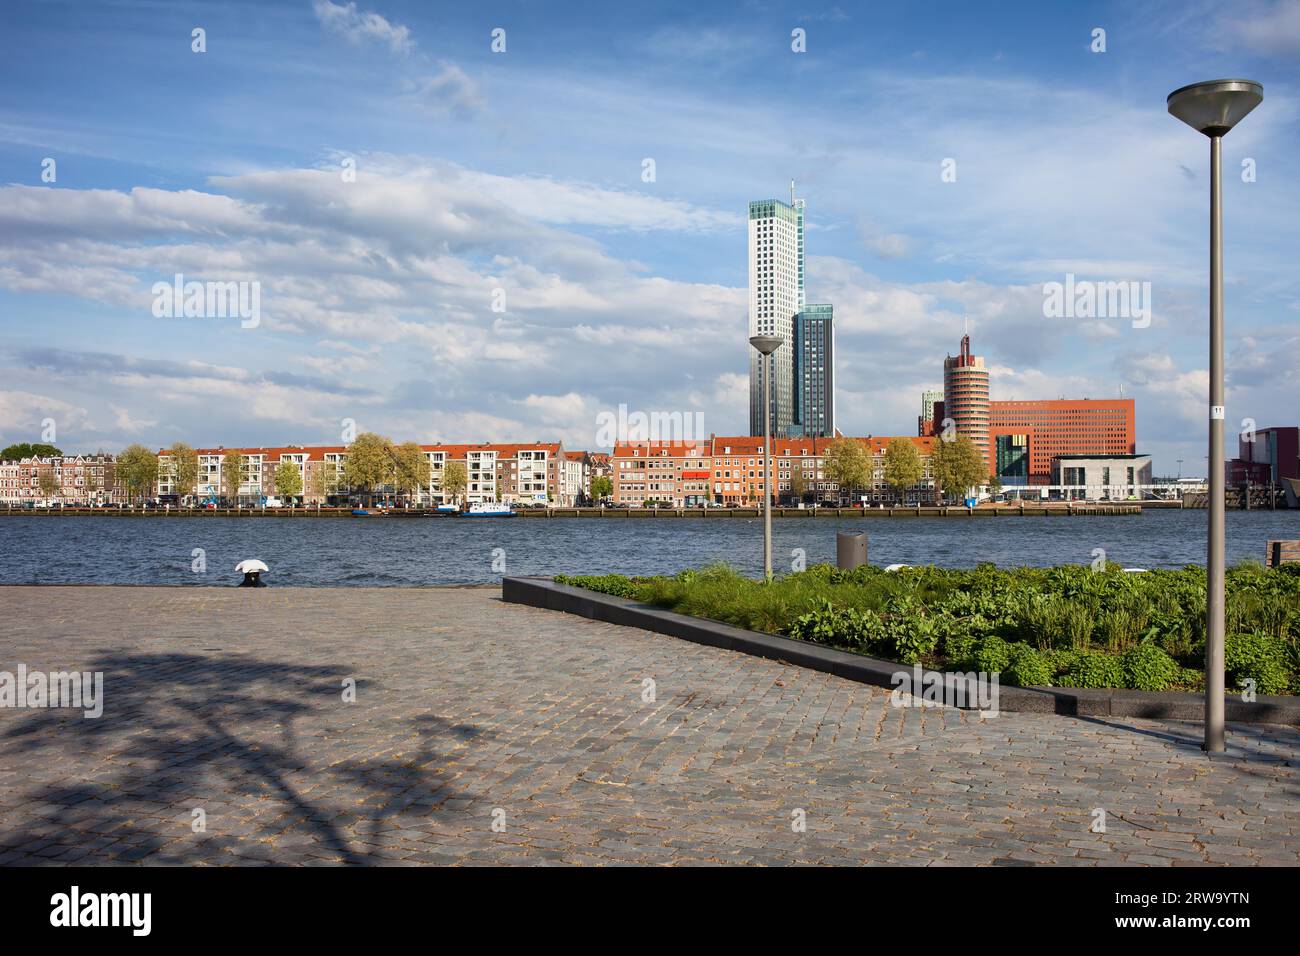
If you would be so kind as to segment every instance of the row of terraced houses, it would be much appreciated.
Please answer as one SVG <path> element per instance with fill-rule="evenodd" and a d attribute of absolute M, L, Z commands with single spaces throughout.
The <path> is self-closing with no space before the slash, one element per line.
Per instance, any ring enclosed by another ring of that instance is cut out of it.
<path fill-rule="evenodd" d="M 612 454 L 566 450 L 561 442 L 421 445 L 430 465 L 430 483 L 409 497 L 418 505 L 457 503 L 442 485 L 448 462 L 464 463 L 467 485 L 458 500 L 469 502 L 543 503 L 563 507 L 593 502 L 592 480 L 607 475 L 612 483 L 611 504 L 636 508 L 653 502 L 679 508 L 705 504 L 744 505 L 763 500 L 762 437 L 713 437 L 697 442 L 635 442 L 616 445 Z M 251 503 L 277 496 L 274 473 L 285 462 L 298 468 L 302 491 L 296 498 L 306 504 L 344 503 L 352 493 L 347 482 L 347 446 L 295 446 L 197 449 L 198 475 L 192 496 L 195 500 Z M 127 494 L 115 479 L 112 455 L 35 458 L 0 463 L 0 503 L 61 502 L 67 504 L 127 504 Z M 773 483 L 776 501 L 839 501 L 841 489 L 825 475 L 824 463 L 832 438 L 773 438 Z M 927 465 L 934 437 L 912 437 L 926 466 L 925 478 L 899 495 L 884 483 L 883 455 L 890 438 L 858 438 L 873 461 L 871 487 L 853 490 L 870 501 L 933 502 L 934 492 Z M 159 451 L 159 479 L 152 498 L 177 495 L 171 459 L 165 449 Z M 238 481 L 230 474 L 226 459 L 237 452 L 242 462 Z M 49 495 L 39 479 L 43 471 L 56 476 L 57 491 Z"/>
<path fill-rule="evenodd" d="M 550 503 L 554 505 L 575 505 L 591 499 L 591 478 L 610 473 L 610 455 L 600 452 L 566 451 L 560 442 L 525 443 L 434 444 L 421 446 L 430 462 L 431 482 L 410 498 L 416 504 L 438 504 L 451 501 L 441 486 L 446 463 L 457 460 L 465 465 L 467 484 L 460 498 L 469 502 Z M 296 497 L 305 504 L 339 503 L 350 496 L 346 473 L 347 446 L 292 446 L 197 449 L 198 478 L 190 496 L 195 500 L 252 503 L 276 496 L 275 471 L 286 462 L 298 467 L 302 490 Z M 0 504 L 61 503 L 71 505 L 105 505 L 129 503 L 129 495 L 115 475 L 115 458 L 99 453 L 92 456 L 50 456 L 0 462 Z M 159 479 L 147 498 L 161 498 L 177 494 L 171 457 L 165 449 L 159 451 Z M 237 452 L 242 461 L 238 480 L 228 472 L 227 459 Z"/>
<path fill-rule="evenodd" d="M 551 504 L 557 506 L 578 505 L 589 498 L 591 477 L 608 471 L 608 455 L 565 450 L 560 442 L 524 443 L 433 444 L 421 446 L 430 465 L 430 482 L 408 497 L 414 505 L 453 503 L 453 496 L 442 488 L 446 466 L 454 461 L 465 465 L 466 489 L 456 497 L 470 503 L 491 502 Z M 199 500 L 234 499 L 237 494 L 241 501 L 279 496 L 275 481 L 275 470 L 286 462 L 298 467 L 302 490 L 296 497 L 308 504 L 345 502 L 353 491 L 347 481 L 347 445 L 240 448 L 236 449 L 214 448 L 197 449 L 198 477 L 194 494 Z M 167 450 L 160 451 L 159 497 L 175 494 L 174 472 Z M 232 475 L 226 473 L 226 458 L 237 451 L 242 461 L 237 493 Z M 384 487 L 369 490 L 384 494 Z"/>
<path fill-rule="evenodd" d="M 411 496 L 413 503 L 424 505 L 456 503 L 442 485 L 446 464 L 457 460 L 466 466 L 466 489 L 458 498 L 469 503 L 499 501 L 514 504 L 536 503 L 564 507 L 593 502 L 592 479 L 604 475 L 611 478 L 610 502 L 619 507 L 638 507 L 651 503 L 680 507 L 708 504 L 743 505 L 763 500 L 762 438 L 713 436 L 701 442 L 635 442 L 616 445 L 612 454 L 565 450 L 561 442 L 524 444 L 437 444 L 421 446 L 430 464 L 430 483 Z M 334 503 L 349 496 L 346 474 L 346 445 L 237 449 L 243 460 L 238 494 L 241 500 L 276 496 L 275 471 L 284 461 L 298 466 L 305 503 Z M 825 438 L 773 439 L 773 482 L 777 501 L 838 501 L 840 488 L 825 476 L 823 461 L 833 439 Z M 913 437 L 927 470 L 922 481 L 898 495 L 884 482 L 883 455 L 890 438 L 858 438 L 872 459 L 872 485 L 855 491 L 872 501 L 934 502 L 935 493 L 927 465 L 934 437 Z M 228 449 L 198 449 L 198 479 L 194 495 L 200 499 L 233 498 L 231 479 L 222 473 Z M 175 494 L 166 450 L 160 452 L 159 496 Z"/>
<path fill-rule="evenodd" d="M 612 457 L 613 503 L 621 507 L 637 507 L 652 502 L 678 507 L 711 504 L 738 506 L 762 502 L 765 492 L 762 436 L 717 437 L 698 442 L 625 443 L 616 446 Z M 824 460 L 834 439 L 808 437 L 772 438 L 772 476 L 774 501 L 793 504 L 800 501 L 841 502 L 841 488 L 825 473 Z M 887 485 L 884 472 L 884 453 L 892 437 L 867 437 L 851 439 L 862 444 L 872 463 L 870 486 L 852 489 L 854 501 L 933 503 L 936 495 L 928 464 L 935 437 L 908 437 L 917 447 L 924 466 L 924 476 L 916 485 L 898 492 Z"/>

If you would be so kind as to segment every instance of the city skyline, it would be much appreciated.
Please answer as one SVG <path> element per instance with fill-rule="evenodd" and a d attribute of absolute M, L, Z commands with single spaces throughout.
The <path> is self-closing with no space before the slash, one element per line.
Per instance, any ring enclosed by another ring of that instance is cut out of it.
<path fill-rule="evenodd" d="M 1287 161 L 1295 152 L 1296 4 L 1250 3 L 1227 13 L 1209 5 L 1101 6 L 1082 14 L 1015 4 L 994 12 L 944 8 L 943 39 L 895 11 L 815 10 L 700 14 L 682 6 L 587 15 L 502 7 L 505 51 L 492 53 L 491 26 L 441 23 L 416 4 L 299 2 L 259 7 L 274 29 L 249 30 L 246 7 L 77 8 L 78 32 L 62 30 L 63 10 L 22 4 L 0 43 L 15 98 L 0 111 L 0 443 L 39 439 L 47 417 L 65 450 L 157 446 L 202 435 L 229 445 L 335 441 L 342 418 L 385 434 L 513 440 L 555 435 L 573 447 L 592 447 L 597 414 L 625 403 L 642 410 L 705 410 L 710 433 L 746 431 L 744 204 L 794 177 L 813 204 L 806 301 L 836 303 L 838 426 L 847 434 L 911 434 L 918 393 L 941 384 L 934 368 L 967 314 L 993 377 L 993 400 L 1125 395 L 1138 401 L 1140 444 L 1164 474 L 1203 455 L 1205 383 L 1205 161 L 1163 107 L 1164 95 L 1192 75 L 1259 74 L 1274 105 L 1228 142 L 1228 419 L 1286 425 L 1300 369 L 1300 289 L 1291 267 L 1298 191 Z M 150 288 L 173 277 L 261 283 L 261 322 L 156 317 Z M 1043 284 L 1081 281 L 1151 282 L 1150 320 L 1045 318 Z M 575 66 L 608 77 L 596 94 Z M 194 28 L 205 29 L 206 51 L 191 51 Z M 1106 29 L 1105 52 L 1092 51 L 1094 28 Z M 806 32 L 806 53 L 792 50 L 791 31 Z"/>

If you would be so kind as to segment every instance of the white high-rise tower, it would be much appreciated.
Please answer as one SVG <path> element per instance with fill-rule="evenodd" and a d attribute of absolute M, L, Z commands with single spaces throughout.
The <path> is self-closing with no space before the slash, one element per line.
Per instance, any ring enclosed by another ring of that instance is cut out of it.
<path fill-rule="evenodd" d="M 795 342 L 794 318 L 804 305 L 804 201 L 795 199 L 791 182 L 791 204 L 775 199 L 754 201 L 749 204 L 749 335 L 779 335 L 786 343 L 767 359 L 750 349 L 750 434 L 763 435 L 763 374 L 771 375 L 772 417 L 772 435 L 783 437 L 791 435 L 796 418 L 793 367 Z"/>

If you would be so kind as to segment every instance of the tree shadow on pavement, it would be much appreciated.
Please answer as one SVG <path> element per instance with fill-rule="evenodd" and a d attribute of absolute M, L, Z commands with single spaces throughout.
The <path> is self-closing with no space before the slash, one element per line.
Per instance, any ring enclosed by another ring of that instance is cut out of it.
<path fill-rule="evenodd" d="M 12 782 L 1 811 L 12 818 L 0 833 L 0 861 L 19 864 L 141 862 L 161 864 L 339 862 L 362 864 L 383 861 L 380 832 L 386 820 L 405 809 L 473 796 L 453 793 L 442 773 L 446 749 L 462 749 L 483 733 L 475 727 L 455 725 L 414 705 L 410 717 L 342 701 L 341 680 L 353 669 L 326 664 L 304 666 L 243 655 L 163 654 L 103 654 L 81 669 L 104 673 L 103 716 L 86 720 L 78 710 L 9 710 L 0 738 L 0 765 L 32 781 L 28 789 Z M 383 703 L 380 688 L 358 679 L 358 699 Z M 205 829 L 195 833 L 195 809 L 203 809 Z"/>

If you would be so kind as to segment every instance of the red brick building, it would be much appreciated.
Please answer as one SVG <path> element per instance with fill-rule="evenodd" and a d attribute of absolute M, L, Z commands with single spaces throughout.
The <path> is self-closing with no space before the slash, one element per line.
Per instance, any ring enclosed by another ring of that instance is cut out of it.
<path fill-rule="evenodd" d="M 1225 463 L 1226 483 L 1230 486 L 1238 486 L 1244 483 L 1282 485 L 1285 479 L 1300 479 L 1300 426 L 1262 428 L 1239 436 L 1239 456 Z"/>
<path fill-rule="evenodd" d="M 109 455 L 96 454 L 24 458 L 20 460 L 0 461 L 0 504 L 31 504 L 100 505 L 126 500 L 123 491 L 115 486 L 115 459 Z"/>
<path fill-rule="evenodd" d="M 1135 453 L 1135 405 L 1133 399 L 1060 399 L 1029 401 L 992 401 L 989 408 L 989 443 L 993 466 L 1004 481 L 1022 476 L 1027 484 L 1050 484 L 1053 458 L 1062 455 L 1086 455 L 1095 456 L 1130 455 Z M 1024 449 L 1026 464 L 1024 475 L 1004 474 L 1004 457 L 999 452 L 1012 446 Z"/>
<path fill-rule="evenodd" d="M 714 436 L 703 442 L 624 443 L 616 447 L 612 456 L 613 502 L 618 507 L 639 507 L 656 502 L 668 507 L 692 507 L 707 503 L 735 507 L 760 505 L 764 496 L 762 436 Z M 793 504 L 801 500 L 839 502 L 840 487 L 826 475 L 824 461 L 835 438 L 772 437 L 772 470 L 776 501 Z M 921 482 L 900 494 L 884 481 L 884 454 L 892 437 L 869 437 L 848 439 L 861 443 L 870 458 L 871 474 L 867 487 L 852 489 L 869 503 L 897 501 L 933 502 L 935 493 L 927 465 L 935 438 L 906 436 L 917 445 L 926 470 Z"/>

